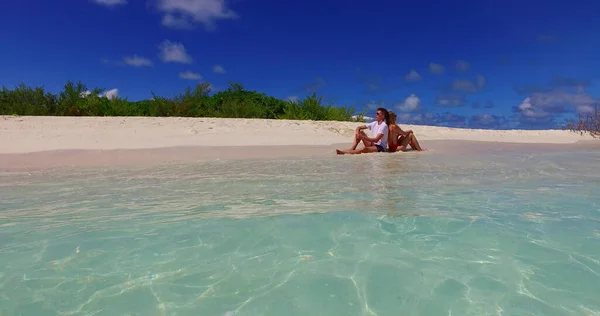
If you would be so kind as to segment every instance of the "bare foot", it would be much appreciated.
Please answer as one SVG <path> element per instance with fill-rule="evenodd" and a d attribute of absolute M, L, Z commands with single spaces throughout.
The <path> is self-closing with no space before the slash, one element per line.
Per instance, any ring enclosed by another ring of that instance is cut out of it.
<path fill-rule="evenodd" d="M 343 155 L 344 153 L 344 152 L 338 149 L 336 149 L 336 153 L 339 155 Z"/>

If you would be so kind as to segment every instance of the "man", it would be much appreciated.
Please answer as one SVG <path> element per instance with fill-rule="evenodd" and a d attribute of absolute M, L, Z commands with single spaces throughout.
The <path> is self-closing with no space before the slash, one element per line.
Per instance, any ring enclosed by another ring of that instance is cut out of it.
<path fill-rule="evenodd" d="M 337 154 L 343 155 L 344 154 L 355 154 L 379 152 L 386 152 L 388 144 L 388 135 L 389 131 L 388 128 L 389 114 L 387 110 L 383 108 L 378 108 L 376 114 L 375 121 L 362 126 L 356 127 L 353 146 L 347 150 L 336 150 Z M 372 132 L 372 137 L 368 137 L 364 132 L 363 129 L 370 129 Z M 357 150 L 356 148 L 361 141 L 364 143 L 364 148 Z"/>

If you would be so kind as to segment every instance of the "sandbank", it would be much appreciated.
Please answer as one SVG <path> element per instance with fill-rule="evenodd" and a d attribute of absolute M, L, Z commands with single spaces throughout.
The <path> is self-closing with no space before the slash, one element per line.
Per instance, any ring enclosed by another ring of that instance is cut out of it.
<path fill-rule="evenodd" d="M 349 147 L 355 127 L 363 123 L 347 122 L 209 118 L 152 117 L 34 117 L 0 116 L 0 170 L 127 164 L 139 164 L 197 160 L 210 158 L 237 159 L 273 157 L 302 157 L 326 155 L 334 155 L 334 149 Z M 400 124 L 403 129 L 412 129 L 423 146 L 434 152 L 485 152 L 497 150 L 524 150 L 535 148 L 542 150 L 573 150 L 589 148 L 600 148 L 600 141 L 590 136 L 561 130 L 495 130 L 467 129 Z"/>

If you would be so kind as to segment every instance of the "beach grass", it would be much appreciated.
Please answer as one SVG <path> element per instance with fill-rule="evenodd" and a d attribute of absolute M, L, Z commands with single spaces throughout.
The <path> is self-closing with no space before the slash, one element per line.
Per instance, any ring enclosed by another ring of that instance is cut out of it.
<path fill-rule="evenodd" d="M 84 83 L 68 81 L 58 94 L 50 93 L 42 87 L 33 88 L 22 84 L 11 90 L 5 87 L 0 90 L 0 115 L 39 116 L 135 116 L 158 117 L 205 117 L 228 118 L 247 118 L 334 121 L 364 121 L 364 112 L 355 113 L 355 107 L 337 106 L 325 103 L 322 97 L 313 93 L 300 100 L 284 100 L 255 91 L 246 90 L 241 83 L 231 82 L 226 90 L 211 94 L 210 83 L 200 83 L 172 97 L 164 97 L 155 95 L 150 99 L 138 101 L 130 101 L 126 98 L 105 96 L 103 89 L 89 89 Z"/>

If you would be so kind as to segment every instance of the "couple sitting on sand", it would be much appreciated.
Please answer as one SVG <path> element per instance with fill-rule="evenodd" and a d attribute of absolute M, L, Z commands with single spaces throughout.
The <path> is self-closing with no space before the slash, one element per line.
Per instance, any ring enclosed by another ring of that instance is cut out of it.
<path fill-rule="evenodd" d="M 412 130 L 403 131 L 396 123 L 396 114 L 383 108 L 378 108 L 376 114 L 375 121 L 358 127 L 356 129 L 354 137 L 354 142 L 351 149 L 345 150 L 336 150 L 337 154 L 355 154 L 379 152 L 387 152 L 406 151 L 408 146 L 417 151 L 423 151 Z M 370 129 L 372 132 L 372 137 L 368 137 L 364 132 L 363 129 Z M 357 150 L 356 148 L 362 140 L 364 148 Z M 388 139 L 389 141 L 389 151 L 388 148 Z"/>

